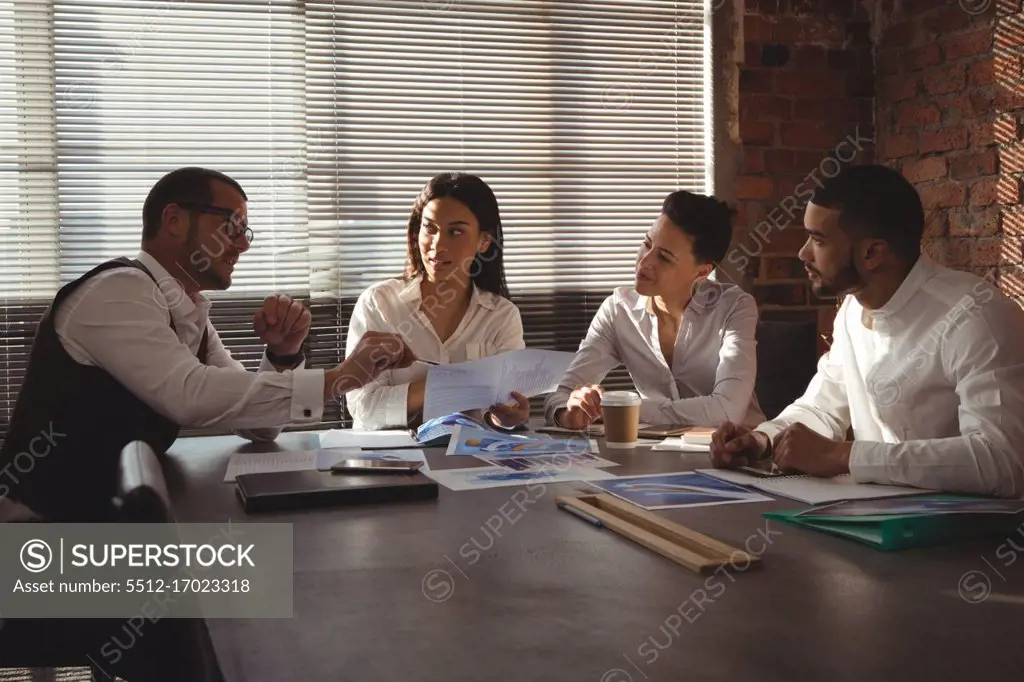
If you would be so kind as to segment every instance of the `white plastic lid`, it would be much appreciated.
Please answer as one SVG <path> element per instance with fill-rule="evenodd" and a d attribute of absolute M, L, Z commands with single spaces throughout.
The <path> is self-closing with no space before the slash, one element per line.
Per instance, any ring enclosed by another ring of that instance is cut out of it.
<path fill-rule="evenodd" d="M 640 396 L 637 393 L 628 391 L 610 391 L 603 394 L 601 400 L 601 406 L 616 407 L 640 405 L 642 401 Z"/>

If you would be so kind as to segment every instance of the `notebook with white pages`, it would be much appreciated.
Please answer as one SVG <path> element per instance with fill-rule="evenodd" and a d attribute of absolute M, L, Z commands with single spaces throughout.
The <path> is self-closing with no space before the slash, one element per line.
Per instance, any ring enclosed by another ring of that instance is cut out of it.
<path fill-rule="evenodd" d="M 745 473 L 741 471 L 725 469 L 696 469 L 697 472 L 729 482 L 754 488 L 767 493 L 814 505 L 856 499 L 871 499 L 908 496 L 932 493 L 936 491 L 907 487 L 855 482 L 850 475 L 846 474 L 832 478 L 822 478 L 799 474 L 787 475 L 764 478 Z"/>

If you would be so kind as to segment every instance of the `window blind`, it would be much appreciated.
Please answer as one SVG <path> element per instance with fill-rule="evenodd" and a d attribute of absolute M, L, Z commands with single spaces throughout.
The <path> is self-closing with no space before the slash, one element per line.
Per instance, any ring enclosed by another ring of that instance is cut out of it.
<path fill-rule="evenodd" d="M 324 287 L 351 298 L 375 281 L 401 273 L 405 252 L 405 226 L 411 205 L 421 186 L 436 172 L 455 170 L 479 174 L 495 191 L 503 217 L 507 282 L 523 316 L 528 346 L 575 350 L 597 308 L 613 287 L 632 283 L 636 250 L 644 233 L 657 218 L 664 196 L 677 189 L 711 192 L 709 17 L 703 1 L 627 0 L 544 1 L 538 0 L 412 0 L 372 2 L 307 1 L 307 129 L 318 138 L 316 163 L 310 165 L 309 196 L 311 239 L 337 257 L 324 275 Z M 624 370 L 610 376 L 607 385 L 628 386 Z"/>
<path fill-rule="evenodd" d="M 16 0 L 0 0 L 0 383 L 0 437 L 4 431 L 24 370 L 35 324 L 44 309 L 41 300 L 55 291 L 59 277 L 57 265 L 58 246 L 57 221 L 56 161 L 52 99 L 53 86 L 52 11 L 47 2 Z"/>
<path fill-rule="evenodd" d="M 355 298 L 367 285 L 402 272 L 405 224 L 413 199 L 430 176 L 449 169 L 477 173 L 496 190 L 505 227 L 505 263 L 512 296 L 522 312 L 529 346 L 575 350 L 599 304 L 614 286 L 631 283 L 636 249 L 667 193 L 680 188 L 712 192 L 708 18 L 704 0 L 436 0 L 329 2 L 285 0 L 0 0 L 0 298 L 0 436 L 18 391 L 35 325 L 56 289 L 105 259 L 138 251 L 144 195 L 161 175 L 184 164 L 213 167 L 237 178 L 248 192 L 255 242 L 239 262 L 230 291 L 212 293 L 214 322 L 234 355 L 253 368 L 262 349 L 252 330 L 252 315 L 264 296 L 282 290 L 311 305 L 315 322 L 307 352 L 311 366 L 332 365 L 343 357 L 346 323 Z M 325 416 L 329 424 L 345 416 L 336 408 Z"/>

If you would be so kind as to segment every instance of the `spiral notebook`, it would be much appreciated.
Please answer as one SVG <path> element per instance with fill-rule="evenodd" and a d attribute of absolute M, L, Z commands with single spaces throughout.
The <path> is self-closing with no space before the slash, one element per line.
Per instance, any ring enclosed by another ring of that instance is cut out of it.
<path fill-rule="evenodd" d="M 810 504 L 820 504 L 857 499 L 871 499 L 917 495 L 937 492 L 916 488 L 866 483 L 858 483 L 848 474 L 830 478 L 822 478 L 799 474 L 779 476 L 768 478 L 757 477 L 740 471 L 724 469 L 697 469 L 697 472 L 729 482 L 758 489 L 763 492 Z"/>

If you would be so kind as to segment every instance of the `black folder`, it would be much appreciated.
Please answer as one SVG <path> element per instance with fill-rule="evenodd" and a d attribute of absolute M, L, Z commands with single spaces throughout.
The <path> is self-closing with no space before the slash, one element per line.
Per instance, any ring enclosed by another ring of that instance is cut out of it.
<path fill-rule="evenodd" d="M 248 513 L 331 506 L 340 506 L 434 499 L 438 498 L 438 484 L 421 473 L 336 473 L 316 471 L 293 471 L 287 472 L 243 474 L 236 477 L 236 493 L 244 509 Z"/>

